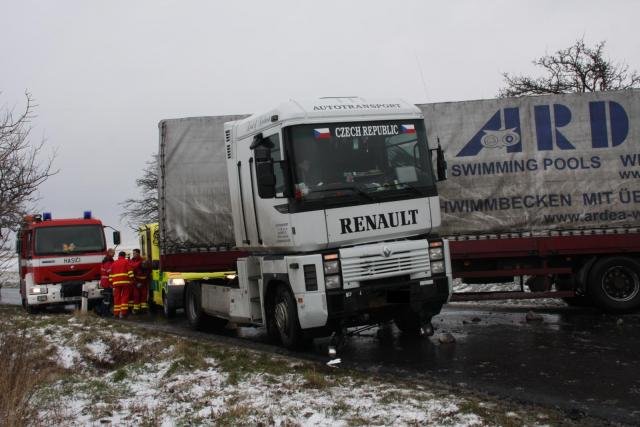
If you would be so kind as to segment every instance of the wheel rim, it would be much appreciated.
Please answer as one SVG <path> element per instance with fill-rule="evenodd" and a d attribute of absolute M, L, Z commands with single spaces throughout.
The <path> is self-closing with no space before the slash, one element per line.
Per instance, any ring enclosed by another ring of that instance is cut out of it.
<path fill-rule="evenodd" d="M 635 298 L 640 291 L 640 279 L 637 273 L 631 269 L 625 266 L 613 266 L 606 270 L 602 279 L 602 288 L 607 297 L 618 302 L 626 302 Z"/>
<path fill-rule="evenodd" d="M 280 301 L 275 307 L 275 319 L 276 325 L 278 329 L 283 335 L 287 336 L 288 325 L 288 321 L 287 306 L 286 301 Z"/>

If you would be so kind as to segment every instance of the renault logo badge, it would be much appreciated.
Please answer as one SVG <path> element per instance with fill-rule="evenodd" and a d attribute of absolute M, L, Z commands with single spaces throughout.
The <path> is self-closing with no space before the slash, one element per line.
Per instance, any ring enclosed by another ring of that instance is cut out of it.
<path fill-rule="evenodd" d="M 382 251 L 385 258 L 388 258 L 392 253 L 392 252 L 387 246 L 383 247 L 383 251 Z"/>

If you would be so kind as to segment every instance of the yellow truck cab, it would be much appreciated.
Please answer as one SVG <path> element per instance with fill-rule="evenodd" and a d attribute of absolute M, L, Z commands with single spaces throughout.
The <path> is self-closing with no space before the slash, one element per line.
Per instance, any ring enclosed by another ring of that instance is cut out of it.
<path fill-rule="evenodd" d="M 140 227 L 138 231 L 141 253 L 146 260 L 149 260 L 152 268 L 150 290 L 150 305 L 153 307 L 162 307 L 165 317 L 174 317 L 176 310 L 184 307 L 184 295 L 185 281 L 217 279 L 221 279 L 228 280 L 234 278 L 236 273 L 234 271 L 212 272 L 177 272 L 163 271 L 161 267 L 161 260 L 159 244 L 159 227 L 158 223 L 150 223 Z"/>

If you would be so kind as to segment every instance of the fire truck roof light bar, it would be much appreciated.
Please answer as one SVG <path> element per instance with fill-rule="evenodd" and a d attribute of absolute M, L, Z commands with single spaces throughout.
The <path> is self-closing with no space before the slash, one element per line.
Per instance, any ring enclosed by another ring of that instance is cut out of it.
<path fill-rule="evenodd" d="M 91 211 L 84 211 L 83 216 L 84 219 L 90 219 L 92 218 L 92 214 Z"/>
<path fill-rule="evenodd" d="M 52 219 L 52 215 L 51 212 L 44 212 L 42 217 L 44 221 L 47 221 Z"/>

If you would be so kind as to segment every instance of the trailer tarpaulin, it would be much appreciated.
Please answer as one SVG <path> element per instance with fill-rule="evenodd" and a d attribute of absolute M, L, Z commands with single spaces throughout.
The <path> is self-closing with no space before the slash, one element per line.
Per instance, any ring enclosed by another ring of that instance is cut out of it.
<path fill-rule="evenodd" d="M 523 232 L 587 228 L 636 227 L 640 225 L 640 90 L 628 90 L 579 94 L 551 95 L 418 105 L 424 113 L 430 145 L 435 146 L 440 139 L 448 164 L 448 179 L 439 185 L 443 220 L 441 232 L 448 235 Z"/>
<path fill-rule="evenodd" d="M 221 246 L 234 246 L 234 239 L 226 160 L 224 124 L 247 116 L 231 116 L 201 117 L 163 120 L 159 124 L 160 138 L 159 173 L 159 192 L 160 222 L 162 239 L 161 246 L 164 253 L 214 248 Z"/>

